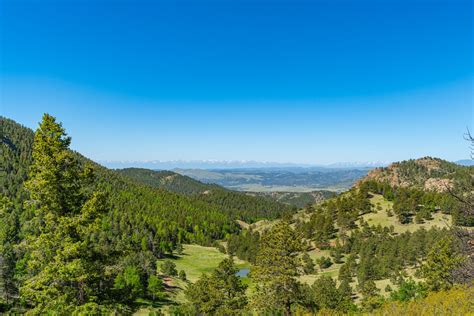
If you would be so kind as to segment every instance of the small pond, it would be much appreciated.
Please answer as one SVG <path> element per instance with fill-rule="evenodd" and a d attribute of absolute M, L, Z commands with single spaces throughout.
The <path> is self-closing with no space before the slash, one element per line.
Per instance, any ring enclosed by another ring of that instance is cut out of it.
<path fill-rule="evenodd" d="M 236 274 L 238 276 L 244 278 L 242 277 L 247 277 L 247 276 L 249 272 L 249 268 L 243 268 L 239 270 Z"/>

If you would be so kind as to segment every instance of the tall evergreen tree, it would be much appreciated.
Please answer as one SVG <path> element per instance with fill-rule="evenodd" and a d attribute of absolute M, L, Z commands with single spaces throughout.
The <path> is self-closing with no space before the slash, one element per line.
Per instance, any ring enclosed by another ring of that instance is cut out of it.
<path fill-rule="evenodd" d="M 241 280 L 236 274 L 238 270 L 235 266 L 232 258 L 228 258 L 223 260 L 210 276 L 204 275 L 196 283 L 189 286 L 186 292 L 186 296 L 196 309 L 198 313 L 202 313 L 208 315 L 240 315 L 247 304 L 247 298 L 245 292 L 247 286 L 243 284 Z"/>
<path fill-rule="evenodd" d="M 326 308 L 327 309 L 337 309 L 341 303 L 343 298 L 337 288 L 336 282 L 332 278 L 328 276 L 322 276 L 317 279 L 314 283 L 312 287 L 314 295 L 314 299 L 317 307 L 320 309 Z"/>
<path fill-rule="evenodd" d="M 276 224 L 271 230 L 262 236 L 257 256 L 255 265 L 250 274 L 257 284 L 257 288 L 256 293 L 253 299 L 253 304 L 257 309 L 270 311 L 279 310 L 283 310 L 286 315 L 291 315 L 291 306 L 300 299 L 299 291 L 300 287 L 297 278 L 303 267 L 301 259 L 298 255 L 304 248 L 301 236 L 291 228 L 288 222 L 282 221 Z"/>
<path fill-rule="evenodd" d="M 104 278 L 100 259 L 102 255 L 91 246 L 89 236 L 99 228 L 100 215 L 105 209 L 105 196 L 100 193 L 86 194 L 83 186 L 90 177 L 90 170 L 81 166 L 69 149 L 70 140 L 62 126 L 51 116 L 46 113 L 35 135 L 33 150 L 33 164 L 31 165 L 29 179 L 25 184 L 32 199 L 27 203 L 34 211 L 34 216 L 31 220 L 30 227 L 35 227 L 28 234 L 22 246 L 26 253 L 27 263 L 27 277 L 20 289 L 22 297 L 33 307 L 32 313 L 42 313 L 46 311 L 54 311 L 58 313 L 71 313 L 76 307 L 92 301 L 98 294 L 98 281 Z"/>
<path fill-rule="evenodd" d="M 434 246 L 428 254 L 426 261 L 421 268 L 421 274 L 425 279 L 426 284 L 429 290 L 436 291 L 449 289 L 454 283 L 453 273 L 460 265 L 464 259 L 456 250 L 455 240 L 451 237 L 445 237 L 434 244 Z"/>

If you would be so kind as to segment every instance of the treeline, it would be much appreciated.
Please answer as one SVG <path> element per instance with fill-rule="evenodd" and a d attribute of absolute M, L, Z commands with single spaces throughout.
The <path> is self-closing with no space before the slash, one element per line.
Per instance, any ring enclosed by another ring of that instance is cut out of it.
<path fill-rule="evenodd" d="M 213 184 L 207 184 L 186 176 L 181 175 L 172 171 L 162 170 L 161 171 L 142 168 L 125 168 L 123 169 L 116 169 L 117 172 L 141 183 L 146 184 L 152 187 L 164 189 L 173 192 L 188 195 L 203 193 L 207 190 L 218 188 L 220 186 Z"/>

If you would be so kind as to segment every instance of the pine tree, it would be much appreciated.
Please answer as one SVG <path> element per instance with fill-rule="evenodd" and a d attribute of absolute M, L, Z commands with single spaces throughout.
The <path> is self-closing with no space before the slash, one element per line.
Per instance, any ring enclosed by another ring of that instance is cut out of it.
<path fill-rule="evenodd" d="M 340 294 L 343 301 L 344 302 L 350 303 L 351 302 L 352 294 L 353 293 L 352 288 L 347 280 L 345 280 L 341 282 L 338 288 L 338 290 Z"/>
<path fill-rule="evenodd" d="M 315 264 L 314 262 L 308 254 L 309 253 L 304 253 L 304 254 L 302 257 L 302 258 L 304 265 L 303 267 L 305 274 L 311 274 L 315 273 Z"/>
<path fill-rule="evenodd" d="M 358 284 L 360 292 L 361 292 L 364 297 L 365 298 L 377 295 L 377 294 L 379 291 L 374 281 L 369 279 L 370 280 L 366 280 L 362 283 L 360 283 Z"/>
<path fill-rule="evenodd" d="M 298 253 L 304 249 L 301 236 L 292 229 L 288 222 L 280 221 L 271 230 L 262 236 L 257 256 L 255 265 L 251 272 L 252 277 L 257 284 L 256 294 L 253 299 L 253 304 L 257 309 L 266 310 L 284 310 L 286 315 L 291 315 L 291 306 L 299 300 L 299 283 L 296 278 L 302 268 L 302 263 Z"/>
<path fill-rule="evenodd" d="M 327 276 L 322 276 L 317 279 L 314 283 L 312 287 L 314 295 L 314 300 L 319 310 L 324 308 L 329 309 L 337 309 L 342 301 L 342 297 L 340 293 L 337 288 L 336 283 L 331 277 Z"/>
<path fill-rule="evenodd" d="M 127 266 L 123 272 L 118 274 L 114 282 L 114 289 L 118 291 L 124 298 L 126 300 L 131 302 L 140 295 L 143 294 L 143 286 L 141 282 L 141 277 L 139 272 L 137 268 L 133 266 Z M 156 288 L 157 284 L 152 284 L 152 290 L 159 290 Z M 156 295 L 158 291 L 153 291 L 152 295 Z M 152 283 L 157 280 L 152 279 Z"/>
<path fill-rule="evenodd" d="M 427 288 L 432 291 L 445 290 L 449 289 L 453 284 L 454 282 L 452 274 L 462 263 L 464 259 L 456 250 L 454 241 L 452 237 L 445 237 L 436 243 L 428 254 L 426 261 L 420 269 L 421 274 L 425 280 Z"/>
<path fill-rule="evenodd" d="M 28 226 L 34 229 L 27 231 L 26 242 L 22 244 L 27 259 L 27 277 L 20 290 L 22 296 L 33 308 L 32 313 L 40 313 L 47 310 L 62 313 L 71 313 L 77 306 L 85 304 L 99 294 L 97 284 L 104 274 L 100 259 L 104 254 L 95 251 L 90 244 L 89 236 L 99 228 L 100 214 L 105 211 L 105 195 L 97 193 L 87 196 L 83 186 L 91 177 L 90 169 L 82 167 L 69 149 L 70 140 L 62 127 L 52 116 L 45 114 L 35 136 L 33 151 L 33 164 L 31 165 L 29 179 L 25 184 L 31 196 L 28 206 L 33 209 L 34 215 Z"/>
<path fill-rule="evenodd" d="M 182 281 L 186 281 L 187 279 L 186 272 L 184 270 L 180 270 L 178 274 L 178 278 L 182 280 Z"/>
<path fill-rule="evenodd" d="M 164 275 L 171 276 L 175 276 L 179 273 L 178 272 L 176 269 L 176 265 L 173 261 L 169 260 L 165 260 L 161 266 L 161 271 Z"/>
<path fill-rule="evenodd" d="M 204 275 L 194 284 L 190 285 L 185 293 L 188 299 L 197 309 L 198 313 L 217 315 L 240 315 L 247 303 L 245 291 L 247 287 L 236 274 L 238 270 L 235 266 L 232 258 L 228 258 L 223 260 L 210 276 Z"/>
<path fill-rule="evenodd" d="M 176 245 L 176 249 L 175 250 L 178 255 L 182 255 L 184 249 L 182 244 L 180 243 L 179 243 Z"/>
<path fill-rule="evenodd" d="M 401 301 L 408 301 L 414 299 L 418 297 L 423 296 L 424 292 L 422 286 L 410 278 L 409 280 L 403 280 L 396 291 L 391 291 L 391 293 L 390 297 L 392 300 Z"/>
<path fill-rule="evenodd" d="M 148 279 L 148 283 L 147 288 L 148 292 L 152 297 L 153 301 L 163 293 L 164 287 L 163 280 L 157 276 L 155 275 L 151 275 Z"/>

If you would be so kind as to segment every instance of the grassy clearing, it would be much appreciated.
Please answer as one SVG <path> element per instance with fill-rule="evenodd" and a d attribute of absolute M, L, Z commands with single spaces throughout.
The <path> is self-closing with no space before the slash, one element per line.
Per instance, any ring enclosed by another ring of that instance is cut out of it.
<path fill-rule="evenodd" d="M 267 230 L 268 230 L 272 227 L 277 223 L 278 223 L 279 219 L 271 221 L 269 220 L 261 220 L 249 225 L 248 228 L 252 229 L 253 231 L 257 231 L 261 233 Z"/>
<path fill-rule="evenodd" d="M 303 275 L 299 277 L 300 281 L 307 284 L 312 285 L 316 279 L 318 279 L 321 275 L 325 275 L 337 279 L 338 274 L 340 268 L 342 264 L 333 264 L 328 268 L 321 270 L 319 266 L 316 264 L 316 260 L 322 257 L 330 257 L 330 250 L 323 250 L 315 249 L 307 252 L 316 265 L 317 271 L 315 274 L 307 275 Z"/>
<path fill-rule="evenodd" d="M 139 309 L 134 315 L 138 316 L 147 315 L 153 311 L 157 311 L 161 307 L 163 312 L 167 313 L 172 305 L 186 302 L 184 290 L 190 282 L 195 282 L 205 273 L 211 273 L 217 267 L 219 263 L 228 256 L 220 252 L 215 248 L 189 244 L 183 246 L 183 254 L 170 259 L 176 264 L 177 271 L 184 270 L 187 276 L 187 282 L 174 277 L 170 278 L 165 278 L 167 297 L 168 301 L 157 304 L 153 307 L 151 302 L 143 301 L 143 308 Z M 237 258 L 234 258 L 236 266 L 240 269 L 245 268 L 250 268 L 250 264 Z M 244 283 L 250 284 L 249 278 L 242 278 Z M 160 265 L 165 259 L 158 261 Z M 163 305 L 157 307 L 156 305 Z"/>
<path fill-rule="evenodd" d="M 422 224 L 411 223 L 409 224 L 400 224 L 396 216 L 388 216 L 387 211 L 393 209 L 393 203 L 384 199 L 382 195 L 375 195 L 371 198 L 371 202 L 374 207 L 380 206 L 382 208 L 376 212 L 363 215 L 362 218 L 371 225 L 375 226 L 380 225 L 383 227 L 388 227 L 393 226 L 396 233 L 401 233 L 409 231 L 412 232 L 423 227 L 426 229 L 431 229 L 429 228 L 436 227 L 441 228 L 448 227 L 452 220 L 450 215 L 444 214 L 437 212 L 432 214 L 433 219 Z"/>
<path fill-rule="evenodd" d="M 205 247 L 197 245 L 184 245 L 184 249 L 183 254 L 179 256 L 174 260 L 173 260 L 177 267 L 177 270 L 185 270 L 187 277 L 187 279 L 193 282 L 197 281 L 203 273 L 210 273 L 217 267 L 219 263 L 227 257 L 227 255 L 220 252 L 215 247 Z M 249 263 L 239 259 L 234 258 L 237 268 L 249 268 Z"/>

